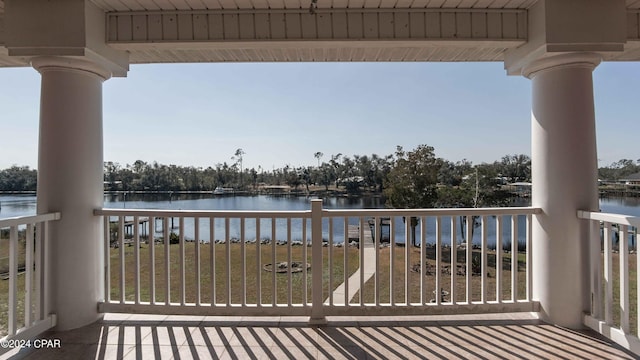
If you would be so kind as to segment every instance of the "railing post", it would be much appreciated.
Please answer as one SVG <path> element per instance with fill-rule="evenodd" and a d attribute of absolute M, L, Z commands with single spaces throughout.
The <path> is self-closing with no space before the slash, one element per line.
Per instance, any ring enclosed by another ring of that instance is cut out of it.
<path fill-rule="evenodd" d="M 322 271 L 323 267 L 322 250 L 322 207 L 323 203 L 322 199 L 315 199 L 311 201 L 311 230 L 312 252 L 312 304 L 311 315 L 309 323 L 316 325 L 326 324 L 326 319 L 323 312 L 323 296 Z"/>
<path fill-rule="evenodd" d="M 603 319 L 602 298 L 602 253 L 600 231 L 600 225 L 598 221 L 588 220 L 583 221 L 589 221 L 589 236 L 590 262 L 591 298 L 591 315 L 597 319 Z"/>
<path fill-rule="evenodd" d="M 8 320 L 8 335 L 11 336 L 15 335 L 18 327 L 17 322 L 18 311 L 17 308 L 18 303 L 17 298 L 18 288 L 17 284 L 18 264 L 18 225 L 10 226 L 9 259 L 9 282 L 8 301 L 9 305 Z"/>

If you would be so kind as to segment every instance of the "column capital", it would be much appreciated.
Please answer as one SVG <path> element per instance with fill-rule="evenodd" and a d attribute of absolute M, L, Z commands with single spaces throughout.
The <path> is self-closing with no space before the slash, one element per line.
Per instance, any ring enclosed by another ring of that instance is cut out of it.
<path fill-rule="evenodd" d="M 504 65 L 509 75 L 522 75 L 527 76 L 534 72 L 527 69 L 540 60 L 544 63 L 546 58 L 553 58 L 565 55 L 577 57 L 582 56 L 577 54 L 591 53 L 606 56 L 624 51 L 627 38 L 626 26 L 627 20 L 627 12 L 624 0 L 588 0 L 572 1 L 538 0 L 527 10 L 527 29 L 528 39 L 524 45 L 508 50 L 504 55 Z M 567 63 L 575 63 L 570 58 Z M 593 59 L 586 61 L 593 63 Z"/>
<path fill-rule="evenodd" d="M 41 57 L 35 57 L 31 59 L 31 66 L 39 72 L 41 73 L 49 69 L 61 69 L 82 71 L 91 73 L 101 78 L 102 81 L 107 80 L 112 76 L 112 73 L 105 67 L 97 63 L 79 58 L 58 56 L 43 56 Z"/>
<path fill-rule="evenodd" d="M 44 57 L 57 56 L 67 58 L 83 59 L 94 63 L 107 70 L 110 76 L 126 77 L 129 67 L 129 54 L 125 51 L 114 49 L 106 43 L 106 16 L 103 10 L 88 0 L 60 1 L 38 0 L 6 1 L 4 30 L 5 30 L 4 42 L 8 55 L 23 58 Z"/>
<path fill-rule="evenodd" d="M 581 52 L 579 53 L 567 53 L 538 58 L 526 63 L 521 70 L 522 75 L 530 79 L 534 77 L 541 72 L 559 68 L 570 67 L 579 67 L 588 68 L 592 70 L 600 64 L 602 57 L 600 54 L 594 53 Z"/>

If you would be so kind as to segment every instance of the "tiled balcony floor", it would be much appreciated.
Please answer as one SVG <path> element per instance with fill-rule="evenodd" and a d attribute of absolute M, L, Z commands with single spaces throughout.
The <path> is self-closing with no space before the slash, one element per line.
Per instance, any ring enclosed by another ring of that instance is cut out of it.
<path fill-rule="evenodd" d="M 331 318 L 325 327 L 308 327 L 306 318 L 271 317 L 263 318 L 198 316 L 199 317 L 119 314 L 106 314 L 105 319 L 86 327 L 70 331 L 45 333 L 44 337 L 60 340 L 60 349 L 45 349 L 6 353 L 7 358 L 36 360 L 55 359 L 297 359 L 632 359 L 636 357 L 588 331 L 573 331 L 542 323 L 529 314 L 499 314 L 447 316 L 375 318 Z"/>

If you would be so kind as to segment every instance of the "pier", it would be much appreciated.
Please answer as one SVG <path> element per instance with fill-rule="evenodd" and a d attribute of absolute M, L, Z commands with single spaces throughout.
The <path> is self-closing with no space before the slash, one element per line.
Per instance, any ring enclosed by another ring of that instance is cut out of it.
<path fill-rule="evenodd" d="M 149 218 L 147 217 L 142 217 L 144 218 L 139 218 L 137 222 L 134 220 L 126 220 L 123 225 L 124 229 L 124 233 L 125 237 L 129 236 L 133 236 L 134 232 L 134 226 L 138 226 L 142 225 L 141 228 L 141 236 L 146 236 L 147 234 L 147 228 L 145 225 L 149 222 Z M 110 224 L 118 224 L 117 220 L 113 221 L 110 221 Z"/>
<path fill-rule="evenodd" d="M 380 228 L 379 241 L 382 243 L 388 243 L 390 240 L 390 218 L 380 218 L 380 222 L 379 227 Z M 366 226 L 362 229 L 362 233 L 366 243 L 367 242 L 373 243 L 377 241 L 374 237 L 375 229 L 375 218 L 371 218 L 367 220 L 368 227 Z M 359 225 L 348 225 L 348 241 L 360 241 L 360 229 Z"/>

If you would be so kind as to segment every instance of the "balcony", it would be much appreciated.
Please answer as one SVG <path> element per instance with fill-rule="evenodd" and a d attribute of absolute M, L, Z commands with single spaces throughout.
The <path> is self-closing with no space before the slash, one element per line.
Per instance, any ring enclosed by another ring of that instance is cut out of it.
<path fill-rule="evenodd" d="M 72 349 L 75 340 L 50 356 L 104 358 L 113 349 L 118 357 L 138 356 L 146 343 L 157 357 L 164 349 L 177 358 L 182 344 L 207 344 L 206 351 L 234 340 L 219 326 L 210 328 L 207 316 L 276 316 L 280 327 L 263 330 L 292 335 L 280 316 L 303 316 L 302 334 L 306 326 L 326 323 L 288 353 L 287 342 L 277 343 L 275 337 L 253 336 L 275 344 L 269 358 L 301 351 L 305 357 L 329 357 L 318 339 L 330 342 L 344 358 L 387 356 L 380 343 L 397 358 L 414 348 L 441 357 L 556 357 L 625 357 L 590 333 L 585 336 L 555 326 L 580 329 L 586 326 L 639 355 L 637 255 L 626 252 L 628 230 L 639 225 L 638 219 L 598 213 L 596 126 L 592 72 L 602 60 L 638 60 L 638 2 L 614 2 L 508 1 L 503 9 L 483 9 L 484 2 L 448 2 L 422 10 L 393 2 L 362 12 L 359 4 L 344 4 L 309 17 L 306 3 L 282 10 L 281 4 L 264 11 L 249 2 L 232 3 L 220 11 L 197 1 L 185 11 L 170 3 L 139 12 L 140 1 L 64 1 L 36 7 L 31 1 L 0 2 L 0 66 L 33 66 L 42 76 L 38 160 L 38 217 L 0 220 L 8 280 L 0 282 L 5 287 L 6 339 L 34 338 L 51 328 L 72 331 L 52 336 L 87 333 L 89 347 Z M 508 74 L 531 78 L 532 209 L 517 210 L 422 210 L 331 212 L 316 205 L 306 213 L 213 213 L 109 212 L 102 209 L 103 154 L 102 83 L 112 76 L 125 76 L 132 63 L 247 61 L 356 61 L 503 61 Z M 519 318 L 507 331 L 482 321 L 477 329 L 465 323 L 453 329 L 435 319 L 419 329 L 405 323 L 397 327 L 340 326 L 332 316 L 445 316 L 507 314 L 535 313 L 552 325 L 535 324 L 525 330 Z M 144 235 L 155 244 L 155 228 L 139 229 L 137 221 L 177 218 L 181 230 L 192 222 L 213 223 L 208 236 L 225 242 L 188 243 L 189 233 L 173 235 L 162 233 L 162 243 L 145 247 Z M 165 325 L 156 318 L 140 325 L 136 317 L 111 318 L 127 312 L 199 317 L 182 327 L 173 317 Z M 266 274 L 263 266 L 300 262 L 301 273 Z M 346 241 L 353 225 L 360 248 L 338 247 L 340 228 Z M 189 328 L 215 331 L 217 338 L 197 340 Z M 384 218 L 389 218 L 389 247 L 380 248 L 381 237 Z M 465 233 L 464 246 L 445 247 L 455 232 Z M 425 237 L 432 246 L 407 247 L 415 231 L 417 238 Z M 446 338 L 455 350 L 433 353 Z M 490 226 L 496 229 L 496 253 L 491 252 Z M 271 242 L 263 245 L 246 241 L 270 235 Z M 126 347 L 129 332 L 135 335 L 135 350 Z M 135 224 L 131 240 L 124 233 L 129 221 Z M 233 335 L 253 329 L 229 326 Z M 476 230 L 478 248 L 473 248 L 471 230 Z M 499 350 L 487 347 L 487 334 Z M 229 233 L 238 226 L 237 244 Z M 115 227 L 117 248 L 110 248 Z M 228 350 L 222 356 L 243 357 Z M 368 247 L 367 233 L 375 234 Z M 168 339 L 169 349 L 159 348 Z M 466 220 L 461 231 L 459 216 Z"/>
<path fill-rule="evenodd" d="M 104 300 L 94 305 L 106 315 L 101 321 L 77 330 L 42 333 L 56 324 L 56 314 L 50 314 L 47 295 L 47 225 L 61 217 L 57 214 L 2 220 L 0 227 L 8 236 L 9 271 L 6 340 L 46 338 L 61 341 L 61 349 L 40 349 L 33 356 L 41 358 L 70 352 L 106 358 L 151 356 L 248 357 L 364 358 L 415 357 L 525 357 L 546 356 L 621 358 L 635 357 L 602 337 L 606 337 L 638 355 L 637 318 L 637 271 L 628 272 L 636 266 L 635 254 L 617 250 L 640 219 L 582 211 L 578 216 L 591 224 L 590 244 L 600 249 L 589 274 L 584 274 L 593 287 L 592 312 L 584 315 L 585 331 L 575 331 L 549 324 L 536 317 L 541 305 L 534 297 L 532 222 L 541 209 L 523 208 L 390 210 L 323 210 L 321 201 L 312 201 L 311 210 L 278 212 L 128 210 L 98 209 L 94 215 L 103 219 L 104 243 L 103 278 Z"/>

